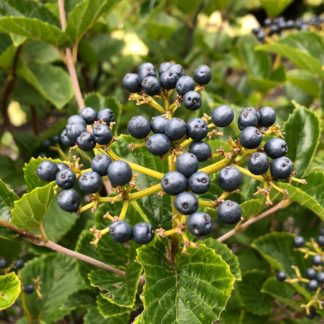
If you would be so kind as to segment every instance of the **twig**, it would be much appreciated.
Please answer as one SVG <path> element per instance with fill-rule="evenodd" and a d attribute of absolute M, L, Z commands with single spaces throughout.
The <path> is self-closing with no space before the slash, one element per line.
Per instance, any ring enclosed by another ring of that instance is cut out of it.
<path fill-rule="evenodd" d="M 219 236 L 218 241 L 223 242 L 238 233 L 245 230 L 251 225 L 275 213 L 279 210 L 282 209 L 286 208 L 287 206 L 291 204 L 291 201 L 288 199 L 280 201 L 277 205 L 276 205 L 264 212 L 257 216 L 249 218 L 246 222 L 242 223 L 238 228 L 234 228 L 220 237 Z"/>

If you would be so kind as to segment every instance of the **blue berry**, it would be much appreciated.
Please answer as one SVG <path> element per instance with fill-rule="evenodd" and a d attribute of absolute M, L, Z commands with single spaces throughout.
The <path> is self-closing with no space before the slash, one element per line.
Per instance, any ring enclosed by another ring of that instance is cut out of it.
<path fill-rule="evenodd" d="M 238 126 L 240 130 L 242 130 L 247 127 L 252 126 L 256 127 L 258 124 L 258 117 L 257 112 L 255 108 L 250 107 L 242 110 L 239 116 L 238 121 Z"/>
<path fill-rule="evenodd" d="M 222 189 L 228 192 L 230 192 L 239 188 L 243 180 L 243 178 L 242 174 L 237 168 L 232 166 L 228 166 L 220 170 L 218 178 L 218 183 Z"/>
<path fill-rule="evenodd" d="M 319 286 L 319 284 L 317 280 L 313 279 L 309 281 L 308 285 L 308 289 L 311 291 L 316 291 Z"/>
<path fill-rule="evenodd" d="M 143 80 L 148 77 L 152 77 L 156 78 L 156 73 L 154 67 L 153 69 L 149 68 L 145 68 L 141 69 L 138 73 L 139 81 L 140 81 L 142 85 Z"/>
<path fill-rule="evenodd" d="M 194 142 L 190 144 L 189 148 L 189 152 L 194 154 L 197 158 L 199 162 L 203 162 L 208 160 L 211 156 L 212 155 L 212 151 L 210 146 L 208 143 L 204 142 Z"/>
<path fill-rule="evenodd" d="M 84 173 L 80 176 L 78 180 L 79 186 L 82 191 L 86 193 L 95 193 L 99 191 L 101 187 L 102 183 L 102 180 L 100 176 L 97 172 L 91 171 Z"/>
<path fill-rule="evenodd" d="M 317 243 L 320 245 L 318 246 L 322 246 L 323 248 L 324 244 L 324 235 L 319 235 L 317 238 Z"/>
<path fill-rule="evenodd" d="M 67 130 L 65 129 L 61 132 L 60 136 L 60 140 L 63 145 L 66 146 L 70 147 L 74 145 L 75 143 L 75 141 L 71 141 L 68 137 L 67 134 Z"/>
<path fill-rule="evenodd" d="M 148 76 L 144 78 L 142 82 L 142 86 L 143 90 L 147 95 L 152 96 L 160 94 L 161 90 L 161 86 L 159 81 L 156 77 L 152 76 Z"/>
<path fill-rule="evenodd" d="M 176 160 L 176 168 L 178 172 L 182 173 L 185 177 L 189 177 L 198 170 L 198 166 L 199 162 L 197 158 L 194 154 L 190 153 L 184 153 L 180 155 L 179 155 Z"/>
<path fill-rule="evenodd" d="M 308 268 L 306 271 L 306 277 L 309 279 L 315 279 L 317 275 L 317 274 L 316 270 L 312 268 Z"/>
<path fill-rule="evenodd" d="M 287 278 L 287 276 L 285 272 L 283 271 L 279 271 L 276 276 L 277 276 L 278 281 L 285 281 Z"/>
<path fill-rule="evenodd" d="M 131 135 L 135 138 L 139 139 L 143 139 L 144 138 L 150 133 L 151 129 L 150 123 L 147 120 L 147 119 L 140 115 L 132 118 L 128 123 L 127 129 L 130 135 Z"/>
<path fill-rule="evenodd" d="M 288 151 L 288 147 L 286 143 L 283 139 L 279 138 L 272 138 L 265 143 L 264 149 L 268 156 L 274 159 L 284 156 Z"/>
<path fill-rule="evenodd" d="M 294 242 L 294 247 L 299 248 L 304 246 L 305 242 L 304 238 L 301 236 L 295 236 L 294 239 L 293 244 Z"/>
<path fill-rule="evenodd" d="M 177 171 L 170 171 L 165 174 L 161 181 L 161 183 L 163 191 L 171 195 L 177 195 L 184 191 L 186 189 L 188 182 L 185 176 L 181 173 Z"/>
<path fill-rule="evenodd" d="M 259 125 L 263 127 L 269 127 L 275 123 L 276 119 L 276 113 L 273 108 L 269 107 L 264 107 L 259 110 L 260 116 Z"/>
<path fill-rule="evenodd" d="M 207 173 L 201 172 L 196 172 L 192 174 L 189 179 L 189 187 L 191 191 L 197 194 L 202 194 L 208 192 L 208 191 L 210 187 L 210 178 Z"/>
<path fill-rule="evenodd" d="M 184 75 L 184 71 L 183 67 L 179 64 L 172 64 L 172 65 L 169 69 L 168 71 L 174 73 L 179 77 L 180 77 Z"/>
<path fill-rule="evenodd" d="M 164 62 L 160 64 L 159 67 L 158 72 L 159 70 L 159 75 L 163 74 L 164 73 L 170 69 L 172 65 L 172 63 L 168 62 Z"/>
<path fill-rule="evenodd" d="M 42 161 L 38 166 L 36 170 L 36 173 L 40 179 L 50 182 L 50 181 L 54 181 L 59 170 L 57 166 L 54 162 L 48 161 Z"/>
<path fill-rule="evenodd" d="M 72 170 L 68 169 L 66 169 L 59 171 L 56 175 L 56 183 L 60 188 L 64 189 L 68 189 L 72 188 L 76 180 L 76 176 L 74 172 Z"/>
<path fill-rule="evenodd" d="M 194 213 L 198 208 L 198 200 L 196 196 L 192 193 L 188 192 L 183 192 L 176 196 L 174 203 L 175 208 L 182 214 L 184 215 L 188 215 Z"/>
<path fill-rule="evenodd" d="M 58 170 L 61 171 L 67 169 L 69 169 L 69 166 L 65 163 L 59 162 L 61 163 L 57 163 Z"/>
<path fill-rule="evenodd" d="M 85 126 L 86 124 L 86 122 L 81 116 L 77 115 L 73 115 L 68 118 L 67 123 L 68 125 L 75 124 L 81 124 Z"/>
<path fill-rule="evenodd" d="M 189 137 L 196 141 L 199 141 L 203 139 L 207 136 L 208 130 L 208 125 L 203 119 L 199 118 L 192 118 L 194 119 L 190 119 L 187 123 L 187 132 Z"/>
<path fill-rule="evenodd" d="M 75 123 L 71 124 L 68 124 L 66 127 L 66 135 L 71 142 L 75 143 L 77 139 L 81 134 L 81 133 L 86 131 L 86 125 L 81 123 Z M 80 115 L 79 117 L 81 118 Z"/>
<path fill-rule="evenodd" d="M 85 120 L 86 124 L 90 124 L 89 125 L 94 123 L 97 117 L 97 113 L 94 109 L 90 107 L 85 107 L 87 108 L 82 109 L 80 113 L 80 116 Z"/>
<path fill-rule="evenodd" d="M 58 203 L 61 209 L 62 209 L 68 212 L 77 212 L 79 208 L 80 204 L 80 197 L 78 193 L 74 190 L 73 189 L 70 189 L 66 190 L 62 190 L 58 197 Z"/>
<path fill-rule="evenodd" d="M 93 149 L 96 145 L 95 139 L 93 135 L 93 134 L 86 132 L 82 132 L 78 138 L 77 137 L 77 141 L 76 141 L 79 148 L 84 151 L 89 151 Z"/>
<path fill-rule="evenodd" d="M 270 165 L 270 171 L 273 179 L 277 180 L 282 179 L 287 179 L 291 174 L 293 170 L 293 164 L 289 158 L 285 157 L 281 157 L 273 160 L 272 161 Z"/>
<path fill-rule="evenodd" d="M 206 65 L 199 65 L 194 72 L 194 79 L 198 84 L 203 85 L 207 84 L 211 81 L 211 77 L 212 77 L 210 68 Z"/>
<path fill-rule="evenodd" d="M 230 107 L 226 105 L 222 105 L 217 108 L 214 109 L 211 114 L 211 117 L 214 124 L 219 127 L 225 127 L 229 125 L 233 121 L 234 117 L 234 112 Z"/>
<path fill-rule="evenodd" d="M 140 80 L 138 74 L 134 73 L 128 73 L 124 76 L 123 81 L 123 86 L 127 91 L 132 93 L 136 93 L 141 91 L 141 85 Z"/>
<path fill-rule="evenodd" d="M 187 226 L 190 232 L 195 236 L 200 237 L 205 236 L 211 233 L 213 225 L 212 219 L 211 218 L 209 214 L 202 212 L 195 212 L 189 216 L 187 223 Z"/>
<path fill-rule="evenodd" d="M 321 255 L 317 254 L 315 254 L 312 259 L 313 264 L 316 266 L 318 266 L 322 264 L 322 259 Z"/>
<path fill-rule="evenodd" d="M 155 68 L 154 65 L 150 62 L 145 62 L 141 64 L 138 68 L 138 72 L 139 72 L 144 69 L 153 70 L 154 72 Z"/>
<path fill-rule="evenodd" d="M 109 164 L 113 161 L 105 154 L 98 154 L 92 159 L 91 163 L 91 167 L 93 171 L 98 173 L 101 176 L 105 176 L 107 175 L 107 171 Z"/>
<path fill-rule="evenodd" d="M 109 233 L 112 239 L 120 243 L 122 243 L 126 242 L 131 239 L 132 235 L 132 229 L 128 223 L 124 221 L 113 221 L 109 227 Z"/>
<path fill-rule="evenodd" d="M 178 140 L 180 139 L 186 134 L 187 130 L 186 123 L 182 119 L 175 117 L 169 120 L 165 128 L 165 134 L 172 140 Z"/>
<path fill-rule="evenodd" d="M 324 283 L 324 272 L 323 271 L 318 273 L 317 274 L 316 278 L 318 282 L 323 283 Z"/>
<path fill-rule="evenodd" d="M 23 268 L 24 266 L 24 261 L 19 259 L 19 260 L 14 261 L 13 266 L 13 267 L 15 270 L 19 270 Z"/>
<path fill-rule="evenodd" d="M 256 148 L 261 144 L 262 140 L 262 135 L 260 131 L 256 128 L 252 126 L 250 126 L 243 129 L 240 134 L 240 142 L 243 147 L 247 149 L 252 149 Z"/>
<path fill-rule="evenodd" d="M 235 202 L 230 200 L 226 200 L 219 206 L 218 211 L 218 219 L 224 223 L 227 224 L 235 224 L 239 222 L 241 218 L 241 209 L 239 204 Z"/>
<path fill-rule="evenodd" d="M 34 291 L 34 286 L 31 284 L 27 284 L 29 285 L 24 286 L 24 292 L 27 294 L 32 294 Z"/>
<path fill-rule="evenodd" d="M 189 91 L 185 93 L 183 97 L 183 105 L 188 109 L 193 111 L 198 109 L 201 107 L 202 103 L 201 95 L 198 92 L 194 91 Z"/>
<path fill-rule="evenodd" d="M 8 262 L 3 258 L 1 258 L 0 261 L 0 269 L 3 269 L 7 267 L 8 266 Z"/>
<path fill-rule="evenodd" d="M 168 122 L 168 119 L 162 116 L 153 116 L 151 122 L 151 128 L 154 133 L 163 133 L 165 132 L 165 128 Z"/>
<path fill-rule="evenodd" d="M 109 124 L 115 121 L 115 117 L 114 113 L 111 109 L 107 108 L 106 108 L 99 110 L 99 112 L 97 114 L 97 120 L 105 122 L 108 126 Z"/>
<path fill-rule="evenodd" d="M 123 161 L 114 161 L 109 164 L 107 172 L 109 178 L 113 187 L 122 186 L 128 184 L 131 180 L 133 175 L 132 170 L 127 162 Z"/>
<path fill-rule="evenodd" d="M 137 224 L 133 227 L 133 237 L 132 237 L 135 242 L 139 244 L 146 244 L 150 242 L 154 237 L 154 229 L 152 225 L 147 223 L 142 222 Z"/>
<path fill-rule="evenodd" d="M 169 70 L 160 75 L 160 83 L 163 88 L 168 90 L 173 89 L 174 89 L 179 78 L 178 74 Z"/>
<path fill-rule="evenodd" d="M 257 152 L 251 155 L 248 162 L 248 168 L 251 173 L 256 175 L 260 175 L 266 173 L 269 167 L 269 163 L 267 155 L 263 153 Z"/>
<path fill-rule="evenodd" d="M 93 135 L 96 143 L 102 145 L 106 145 L 112 140 L 113 136 L 112 132 L 108 125 L 100 123 L 99 124 L 95 124 L 93 128 Z"/>
<path fill-rule="evenodd" d="M 176 84 L 176 90 L 179 95 L 183 95 L 189 91 L 191 91 L 195 89 L 195 83 L 193 79 L 189 76 L 183 76 L 179 78 Z"/>
<path fill-rule="evenodd" d="M 170 150 L 171 146 L 171 142 L 170 140 L 166 135 L 162 134 L 154 134 L 147 139 L 146 143 L 146 147 L 149 151 L 151 153 L 154 155 L 161 156 L 165 154 Z"/>

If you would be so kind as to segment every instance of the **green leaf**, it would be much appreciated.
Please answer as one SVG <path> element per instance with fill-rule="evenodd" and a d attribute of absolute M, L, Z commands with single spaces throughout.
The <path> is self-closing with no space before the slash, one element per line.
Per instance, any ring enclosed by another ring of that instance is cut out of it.
<path fill-rule="evenodd" d="M 88 289 L 84 288 L 76 291 L 69 296 L 67 301 L 66 301 L 62 307 L 62 308 L 66 308 L 72 310 L 79 307 L 85 307 L 94 305 L 96 301 L 97 292 L 96 291 L 92 289 Z"/>
<path fill-rule="evenodd" d="M 78 42 L 86 31 L 99 19 L 101 15 L 109 10 L 116 2 L 116 0 L 84 0 L 76 5 L 69 15 L 67 24 L 66 33 L 70 38 L 74 42 Z"/>
<path fill-rule="evenodd" d="M 302 176 L 312 160 L 319 142 L 320 134 L 320 122 L 316 115 L 310 110 L 297 104 L 295 109 L 287 121 L 284 126 L 284 130 L 287 135 L 285 139 L 288 146 L 288 157 L 294 162 L 294 166 L 297 176 Z"/>
<path fill-rule="evenodd" d="M 190 248 L 187 254 L 178 253 L 173 257 L 164 242 L 156 240 L 148 245 L 138 249 L 138 261 L 143 265 L 145 274 L 145 284 L 143 294 L 144 312 L 136 319 L 135 323 L 210 323 L 219 318 L 220 314 L 224 308 L 233 288 L 234 278 L 227 263 L 211 249 L 207 248 L 204 244 L 195 249 Z"/>
<path fill-rule="evenodd" d="M 12 223 L 20 228 L 32 231 L 38 228 L 47 212 L 52 199 L 54 194 L 53 189 L 53 183 L 49 183 L 49 184 L 43 187 L 36 188 L 30 192 L 25 194 L 18 200 L 14 201 L 14 206 L 12 210 Z"/>
<path fill-rule="evenodd" d="M 294 0 L 260 0 L 260 2 L 262 6 L 265 10 L 268 16 L 273 17 L 277 16 L 279 14 L 285 10 L 285 8 Z"/>
<path fill-rule="evenodd" d="M 10 211 L 13 205 L 14 201 L 18 199 L 18 197 L 15 192 L 11 189 L 0 179 L 0 218 L 4 219 L 8 221 L 10 220 Z"/>
<path fill-rule="evenodd" d="M 19 296 L 21 291 L 21 283 L 19 277 L 13 272 L 6 275 L 0 275 L 0 310 L 4 310 L 4 309 L 8 308 L 14 304 L 16 300 Z"/>
<path fill-rule="evenodd" d="M 250 270 L 243 274 L 242 281 L 238 285 L 241 300 L 246 309 L 250 312 L 256 315 L 266 315 L 271 313 L 272 309 L 271 301 L 272 299 L 267 295 L 261 292 L 261 289 L 263 285 L 268 276 L 266 272 L 258 270 Z"/>
<path fill-rule="evenodd" d="M 242 214 L 244 218 L 248 218 L 260 212 L 264 207 L 264 202 L 263 202 L 259 199 L 251 199 L 246 201 L 245 201 L 241 204 L 240 205 L 242 210 Z"/>
<path fill-rule="evenodd" d="M 55 323 L 61 319 L 71 311 L 63 307 L 69 296 L 79 289 L 82 288 L 81 279 L 78 272 L 76 260 L 59 254 L 51 254 L 37 258 L 36 258 L 26 263 L 24 267 L 21 271 L 22 281 L 25 283 L 32 283 L 34 279 L 39 278 L 41 284 L 40 288 L 42 296 L 42 299 L 38 299 L 36 294 L 26 296 L 26 301 L 28 309 L 35 323 L 39 322 L 50 323 Z"/>
<path fill-rule="evenodd" d="M 24 79 L 34 87 L 42 96 L 53 104 L 59 109 L 63 107 L 71 100 L 73 96 L 73 92 L 71 82 L 69 77 L 67 73 L 60 67 L 55 66 L 48 64 L 27 64 L 20 59 L 17 69 L 17 73 Z"/>
<path fill-rule="evenodd" d="M 0 245 L 1 257 L 5 258 L 9 264 L 11 262 L 18 257 L 21 251 L 22 246 L 20 238 L 15 234 L 4 228 L 0 228 Z"/>
<path fill-rule="evenodd" d="M 99 294 L 97 298 L 97 307 L 99 311 L 99 312 L 104 318 L 112 320 L 112 323 L 123 320 L 121 323 L 127 323 L 130 313 L 130 309 L 126 307 L 122 307 L 110 302 L 103 294 Z"/>
<path fill-rule="evenodd" d="M 209 238 L 204 240 L 198 241 L 204 243 L 207 247 L 212 249 L 214 250 L 216 254 L 220 255 L 225 262 L 229 265 L 231 272 L 235 279 L 240 281 L 241 279 L 241 274 L 240 265 L 237 257 L 227 245 L 222 243 L 215 239 Z"/>
<path fill-rule="evenodd" d="M 318 82 L 316 78 L 312 72 L 305 70 L 301 70 L 295 69 L 287 72 L 288 76 L 287 77 L 287 81 L 301 89 L 313 97 L 318 97 L 319 95 L 319 87 Z"/>
<path fill-rule="evenodd" d="M 108 318 L 104 318 L 99 311 L 97 307 L 92 307 L 87 310 L 87 312 L 84 317 L 84 324 L 123 324 L 127 323 L 129 317 L 128 314 L 117 316 L 113 316 Z"/>

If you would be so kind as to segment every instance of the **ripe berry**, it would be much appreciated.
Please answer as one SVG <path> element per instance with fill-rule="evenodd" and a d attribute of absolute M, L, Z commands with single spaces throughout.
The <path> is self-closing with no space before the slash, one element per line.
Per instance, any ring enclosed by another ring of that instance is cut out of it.
<path fill-rule="evenodd" d="M 230 107 L 226 105 L 222 105 L 217 108 L 214 109 L 211 114 L 211 117 L 214 124 L 219 127 L 223 127 L 227 126 L 233 121 L 234 117 L 234 112 Z"/>
<path fill-rule="evenodd" d="M 81 175 L 78 180 L 79 186 L 82 191 L 86 193 L 93 193 L 98 192 L 101 187 L 102 183 L 102 180 L 100 176 L 97 172 L 89 171 L 91 172 L 87 172 Z"/>
<path fill-rule="evenodd" d="M 168 62 L 164 62 L 160 64 L 159 67 L 158 72 L 159 70 L 159 75 L 160 75 L 167 71 L 171 68 L 172 64 L 173 63 Z"/>
<path fill-rule="evenodd" d="M 239 116 L 238 121 L 238 126 L 240 130 L 242 130 L 247 127 L 252 126 L 256 127 L 258 123 L 258 116 L 255 108 L 250 107 L 242 110 Z"/>
<path fill-rule="evenodd" d="M 168 122 L 168 119 L 162 116 L 153 116 L 151 122 L 151 128 L 154 133 L 163 133 L 165 132 L 165 128 Z"/>
<path fill-rule="evenodd" d="M 68 124 L 66 127 L 66 135 L 71 142 L 75 143 L 77 139 L 81 134 L 81 133 L 86 131 L 86 125 L 81 123 L 75 123 L 71 124 Z M 81 118 L 80 115 L 79 117 Z"/>
<path fill-rule="evenodd" d="M 195 89 L 195 83 L 193 79 L 189 76 L 183 76 L 179 78 L 176 84 L 176 90 L 179 95 L 183 95 L 189 91 L 191 91 Z"/>
<path fill-rule="evenodd" d="M 311 307 L 309 312 L 310 313 L 306 314 L 306 318 L 310 319 L 314 319 L 318 314 L 314 308 L 312 307 Z"/>
<path fill-rule="evenodd" d="M 313 279 L 309 281 L 308 285 L 308 289 L 311 291 L 316 291 L 319 286 L 319 284 L 317 280 Z"/>
<path fill-rule="evenodd" d="M 189 152 L 194 154 L 197 158 L 199 162 L 203 162 L 207 160 L 211 157 L 212 153 L 212 152 L 211 148 L 209 144 L 205 142 L 194 142 L 190 144 L 189 148 Z"/>
<path fill-rule="evenodd" d="M 161 90 L 161 86 L 159 80 L 154 76 L 148 76 L 144 78 L 142 82 L 142 86 L 143 90 L 147 95 L 152 96 L 160 94 Z"/>
<path fill-rule="evenodd" d="M 324 235 L 319 235 L 317 239 L 317 243 L 321 246 L 324 246 Z"/>
<path fill-rule="evenodd" d="M 208 192 L 208 191 L 210 187 L 210 178 L 206 173 L 202 172 L 196 172 L 192 174 L 189 179 L 189 187 L 191 191 L 197 194 L 202 194 Z"/>
<path fill-rule="evenodd" d="M 228 192 L 230 192 L 239 188 L 242 182 L 243 178 L 242 174 L 237 168 L 232 166 L 228 166 L 220 170 L 218 178 L 218 183 L 222 189 Z"/>
<path fill-rule="evenodd" d="M 268 156 L 274 159 L 284 156 L 288 151 L 288 148 L 286 143 L 283 139 L 279 138 L 272 138 L 265 143 L 264 149 Z"/>
<path fill-rule="evenodd" d="M 315 254 L 312 259 L 313 264 L 317 266 L 321 265 L 322 263 L 322 259 L 321 255 L 317 254 Z"/>
<path fill-rule="evenodd" d="M 97 120 L 102 121 L 104 121 L 108 126 L 110 123 L 115 121 L 115 117 L 114 113 L 111 109 L 107 108 L 106 108 L 99 110 L 99 112 L 97 114 Z"/>
<path fill-rule="evenodd" d="M 128 223 L 124 221 L 113 221 L 109 227 L 109 233 L 113 240 L 114 240 L 120 243 L 123 243 L 131 239 L 132 233 L 132 229 Z"/>
<path fill-rule="evenodd" d="M 294 239 L 294 246 L 297 248 L 303 247 L 305 243 L 305 241 L 303 237 L 299 236 L 295 236 Z"/>
<path fill-rule="evenodd" d="M 156 78 L 156 73 L 154 67 L 153 69 L 151 68 L 143 68 L 138 72 L 139 80 L 140 82 L 144 82 L 142 81 L 147 77 L 152 77 Z"/>
<path fill-rule="evenodd" d="M 105 154 L 98 154 L 92 159 L 91 163 L 91 167 L 93 171 L 98 173 L 101 176 L 105 176 L 107 175 L 107 171 L 109 164 L 113 161 Z"/>
<path fill-rule="evenodd" d="M 270 171 L 273 179 L 277 180 L 280 179 L 286 179 L 291 175 L 293 168 L 293 164 L 289 158 L 285 157 L 281 157 L 273 160 L 272 161 L 270 165 Z"/>
<path fill-rule="evenodd" d="M 318 282 L 323 283 L 324 283 L 324 272 L 323 271 L 318 273 L 317 274 L 316 278 Z"/>
<path fill-rule="evenodd" d="M 137 224 L 133 227 L 133 237 L 132 237 L 135 242 L 139 244 L 146 244 L 150 242 L 154 237 L 154 230 L 153 225 L 142 222 Z"/>
<path fill-rule="evenodd" d="M 187 223 L 187 226 L 189 230 L 194 236 L 201 237 L 209 234 L 212 230 L 213 225 L 212 220 L 209 214 L 202 212 L 195 212 L 189 216 Z"/>
<path fill-rule="evenodd" d="M 138 72 L 139 72 L 144 69 L 155 70 L 155 69 L 154 65 L 150 62 L 145 62 L 141 64 L 138 68 Z"/>
<path fill-rule="evenodd" d="M 241 209 L 239 204 L 235 202 L 230 200 L 226 200 L 219 206 L 218 213 L 218 219 L 224 223 L 227 224 L 235 224 L 239 222 L 241 218 Z"/>
<path fill-rule="evenodd" d="M 210 68 L 206 65 L 199 65 L 194 72 L 194 79 L 198 84 L 203 85 L 208 84 L 211 80 L 211 72 Z"/>
<path fill-rule="evenodd" d="M 27 294 L 32 294 L 34 291 L 34 286 L 31 284 L 27 284 L 29 285 L 24 286 L 24 292 Z"/>
<path fill-rule="evenodd" d="M 259 112 L 260 114 L 260 116 L 259 125 L 265 127 L 269 127 L 275 123 L 276 117 L 276 113 L 273 108 L 269 107 L 266 106 L 266 107 L 261 108 Z"/>
<path fill-rule="evenodd" d="M 194 194 L 189 192 L 183 192 L 176 196 L 174 203 L 175 208 L 182 214 L 184 215 L 188 215 L 194 213 L 198 208 L 198 200 Z"/>
<path fill-rule="evenodd" d="M 208 125 L 203 119 L 199 118 L 192 118 L 194 119 L 190 119 L 187 123 L 187 132 L 189 137 L 196 141 L 199 141 L 206 137 L 206 136 L 208 132 Z"/>
<path fill-rule="evenodd" d="M 161 183 L 163 191 L 171 195 L 177 195 L 184 191 L 186 189 L 187 185 L 187 180 L 185 176 L 181 173 L 177 171 L 170 171 L 165 174 L 161 181 Z"/>
<path fill-rule="evenodd" d="M 269 167 L 269 163 L 267 155 L 263 153 L 257 152 L 251 155 L 248 162 L 248 168 L 251 173 L 256 175 L 260 175 L 266 173 Z"/>
<path fill-rule="evenodd" d="M 315 279 L 317 274 L 315 269 L 312 268 L 308 268 L 306 271 L 306 277 L 309 279 Z"/>
<path fill-rule="evenodd" d="M 44 180 L 49 182 L 55 180 L 56 176 L 56 175 L 59 170 L 56 164 L 50 161 L 42 161 L 38 166 L 36 170 L 36 173 L 40 179 Z"/>
<path fill-rule="evenodd" d="M 178 140 L 182 138 L 186 133 L 187 129 L 186 124 L 182 119 L 175 117 L 169 120 L 165 128 L 165 134 L 172 140 Z"/>
<path fill-rule="evenodd" d="M 67 122 L 68 126 L 70 124 L 81 124 L 85 126 L 86 124 L 86 122 L 81 116 L 77 115 L 73 115 L 68 118 Z"/>
<path fill-rule="evenodd" d="M 148 138 L 146 142 L 146 146 L 150 153 L 154 155 L 161 156 L 165 154 L 170 150 L 171 146 L 171 142 L 169 138 L 166 135 L 162 134 L 154 134 Z"/>
<path fill-rule="evenodd" d="M 128 91 L 132 93 L 136 93 L 140 91 L 141 89 L 141 85 L 138 74 L 134 73 L 128 73 L 124 76 L 123 81 L 123 87 Z"/>
<path fill-rule="evenodd" d="M 113 136 L 112 132 L 108 125 L 99 123 L 101 124 L 95 124 L 94 128 L 93 129 L 93 135 L 96 143 L 100 144 L 101 145 L 106 145 L 112 140 Z"/>
<path fill-rule="evenodd" d="M 198 92 L 194 91 L 189 91 L 185 93 L 183 97 L 183 105 L 188 109 L 193 111 L 198 109 L 201 107 L 202 103 L 201 95 Z"/>
<path fill-rule="evenodd" d="M 78 193 L 74 190 L 72 189 L 70 189 L 61 191 L 58 197 L 58 203 L 60 207 L 64 210 L 68 212 L 77 212 L 79 208 L 80 204 L 80 197 Z"/>
<path fill-rule="evenodd" d="M 60 136 L 60 140 L 63 145 L 66 146 L 70 147 L 74 145 L 75 143 L 75 141 L 71 141 L 68 137 L 67 134 L 67 130 L 65 129 L 61 132 Z"/>
<path fill-rule="evenodd" d="M 177 171 L 178 171 L 184 175 L 184 176 L 189 177 L 198 170 L 198 164 L 199 162 L 197 158 L 194 154 L 190 153 L 184 153 L 180 155 L 179 155 L 176 160 L 176 167 Z"/>
<path fill-rule="evenodd" d="M 83 150 L 84 151 L 89 151 L 93 149 L 96 145 L 95 139 L 93 135 L 93 134 L 86 132 L 82 132 L 76 141 L 79 148 Z"/>
<path fill-rule="evenodd" d="M 14 260 L 13 267 L 15 270 L 19 270 L 23 268 L 24 266 L 24 261 L 22 260 L 16 260 L 15 262 Z"/>
<path fill-rule="evenodd" d="M 85 120 L 86 124 L 93 124 L 96 119 L 97 115 L 96 111 L 93 108 L 89 107 L 85 107 L 87 108 L 82 109 L 80 113 L 80 116 Z"/>
<path fill-rule="evenodd" d="M 169 71 L 176 74 L 179 78 L 180 77 L 184 75 L 184 71 L 183 67 L 179 64 L 172 64 L 172 66 L 170 67 L 168 71 Z"/>
<path fill-rule="evenodd" d="M 277 276 L 278 281 L 285 281 L 287 278 L 287 276 L 285 272 L 283 271 L 279 271 L 276 276 Z"/>
<path fill-rule="evenodd" d="M 0 269 L 3 269 L 7 267 L 8 265 L 7 261 L 3 258 L 1 258 L 0 261 Z"/>
<path fill-rule="evenodd" d="M 127 162 L 121 161 L 114 161 L 109 164 L 107 172 L 108 176 L 113 187 L 122 186 L 128 184 L 131 180 L 133 175 L 132 170 Z"/>
<path fill-rule="evenodd" d="M 56 183 L 60 188 L 64 189 L 68 189 L 72 188 L 76 180 L 76 176 L 74 172 L 72 170 L 68 169 L 64 169 L 64 170 L 59 171 L 56 176 Z"/>
<path fill-rule="evenodd" d="M 172 70 L 168 70 L 160 75 L 160 82 L 161 86 L 165 89 L 174 89 L 179 78 L 179 75 L 175 72 L 170 71 Z"/>
<path fill-rule="evenodd" d="M 65 163 L 59 162 L 61 163 L 58 163 L 56 164 L 58 168 L 59 171 L 66 170 L 64 169 L 69 169 L 69 166 Z"/>
<path fill-rule="evenodd" d="M 243 147 L 248 149 L 252 149 L 256 148 L 261 144 L 262 140 L 262 135 L 260 131 L 256 128 L 252 126 L 250 126 L 243 129 L 240 134 L 240 142 Z"/>
<path fill-rule="evenodd" d="M 143 139 L 144 138 L 150 133 L 151 129 L 150 123 L 147 120 L 147 119 L 140 115 L 132 118 L 128 123 L 127 129 L 130 135 L 131 135 L 135 138 L 139 139 Z"/>

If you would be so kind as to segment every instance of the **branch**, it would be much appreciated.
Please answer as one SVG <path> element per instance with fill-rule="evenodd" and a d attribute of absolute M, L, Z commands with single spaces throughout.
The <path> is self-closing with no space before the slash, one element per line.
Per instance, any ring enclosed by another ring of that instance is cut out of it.
<path fill-rule="evenodd" d="M 285 208 L 291 204 L 291 200 L 287 199 L 279 202 L 278 204 L 264 212 L 257 216 L 249 218 L 248 220 L 239 226 L 234 228 L 220 237 L 219 236 L 218 241 L 223 242 L 238 233 L 245 230 L 251 225 L 275 213 L 280 210 Z"/>

